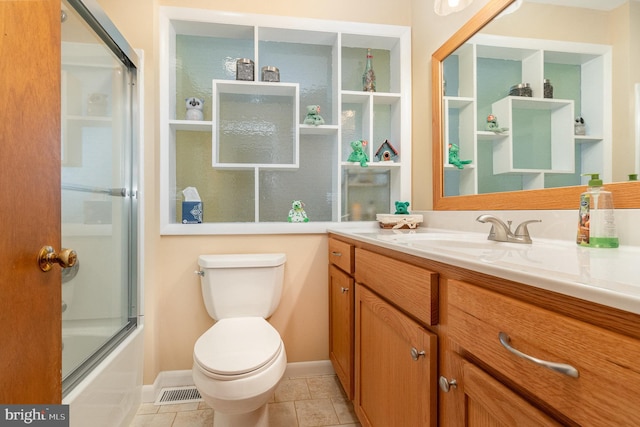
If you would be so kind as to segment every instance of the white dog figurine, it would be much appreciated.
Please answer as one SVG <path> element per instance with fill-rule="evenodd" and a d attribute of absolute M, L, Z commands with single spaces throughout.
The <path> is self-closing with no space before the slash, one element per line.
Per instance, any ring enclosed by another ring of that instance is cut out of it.
<path fill-rule="evenodd" d="M 288 218 L 288 222 L 309 222 L 307 215 L 303 208 L 305 204 L 299 200 L 295 200 L 292 204 L 292 208 L 289 212 Z"/>
<path fill-rule="evenodd" d="M 193 97 L 189 97 L 191 98 L 186 98 L 186 119 L 190 120 L 203 121 L 203 108 L 204 100 L 199 98 Z"/>

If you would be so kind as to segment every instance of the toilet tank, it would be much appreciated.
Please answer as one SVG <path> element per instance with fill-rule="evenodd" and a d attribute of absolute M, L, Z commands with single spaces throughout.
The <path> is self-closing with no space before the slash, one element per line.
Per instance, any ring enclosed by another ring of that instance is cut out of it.
<path fill-rule="evenodd" d="M 271 316 L 278 306 L 281 298 L 283 284 L 284 266 L 286 259 L 286 255 L 281 253 L 271 254 L 237 254 L 203 255 L 199 256 L 198 263 L 202 272 L 201 279 L 202 294 L 207 311 L 212 318 L 219 320 L 224 318 L 256 316 L 267 318 Z"/>

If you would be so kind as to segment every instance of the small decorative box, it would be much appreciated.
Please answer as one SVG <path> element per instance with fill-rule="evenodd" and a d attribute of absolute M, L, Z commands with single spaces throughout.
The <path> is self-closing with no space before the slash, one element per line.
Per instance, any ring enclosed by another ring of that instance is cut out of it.
<path fill-rule="evenodd" d="M 521 83 L 510 87 L 509 96 L 515 96 L 532 97 L 532 90 L 529 83 Z"/>
<path fill-rule="evenodd" d="M 251 59 L 245 58 L 241 58 L 236 61 L 236 80 L 250 81 L 254 81 L 254 63 Z"/>
<path fill-rule="evenodd" d="M 261 68 L 262 77 L 262 81 L 267 82 L 280 82 L 280 77 L 279 70 L 277 67 L 271 66 L 265 66 Z"/>

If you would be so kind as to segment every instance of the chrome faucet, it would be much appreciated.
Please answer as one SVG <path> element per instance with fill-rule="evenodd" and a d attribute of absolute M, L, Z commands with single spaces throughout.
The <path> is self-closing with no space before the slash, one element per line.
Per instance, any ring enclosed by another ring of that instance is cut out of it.
<path fill-rule="evenodd" d="M 523 243 L 531 244 L 532 242 L 528 230 L 528 223 L 541 222 L 541 220 L 530 220 L 522 222 L 516 229 L 515 233 L 511 231 L 511 221 L 507 221 L 507 224 L 495 216 L 488 214 L 484 214 L 479 216 L 476 220 L 482 223 L 491 223 L 492 227 L 489 234 L 488 239 L 500 242 Z"/>

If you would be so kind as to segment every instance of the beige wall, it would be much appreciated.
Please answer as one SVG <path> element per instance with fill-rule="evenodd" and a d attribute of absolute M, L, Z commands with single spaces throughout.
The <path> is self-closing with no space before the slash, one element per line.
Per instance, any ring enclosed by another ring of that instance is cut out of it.
<path fill-rule="evenodd" d="M 213 323 L 204 309 L 197 276 L 192 273 L 197 269 L 197 255 L 205 253 L 224 253 L 258 251 L 287 253 L 284 294 L 279 309 L 270 320 L 283 337 L 290 362 L 328 360 L 327 240 L 325 235 L 237 236 L 160 236 L 158 207 L 159 181 L 158 161 L 157 54 L 158 41 L 157 14 L 159 5 L 204 8 L 250 13 L 273 14 L 325 19 L 412 26 L 413 74 L 413 210 L 426 210 L 432 207 L 431 174 L 431 148 L 430 61 L 431 53 L 488 0 L 476 0 L 468 10 L 446 17 L 438 17 L 434 14 L 431 0 L 400 0 L 391 2 L 387 0 L 327 0 L 315 6 L 295 0 L 274 0 L 269 2 L 250 0 L 243 2 L 213 0 L 99 0 L 101 5 L 131 44 L 145 52 L 144 177 L 144 197 L 146 208 L 143 226 L 145 231 L 144 250 L 145 277 L 144 314 L 145 332 L 144 383 L 151 385 L 160 371 L 191 369 L 194 341 Z"/>

